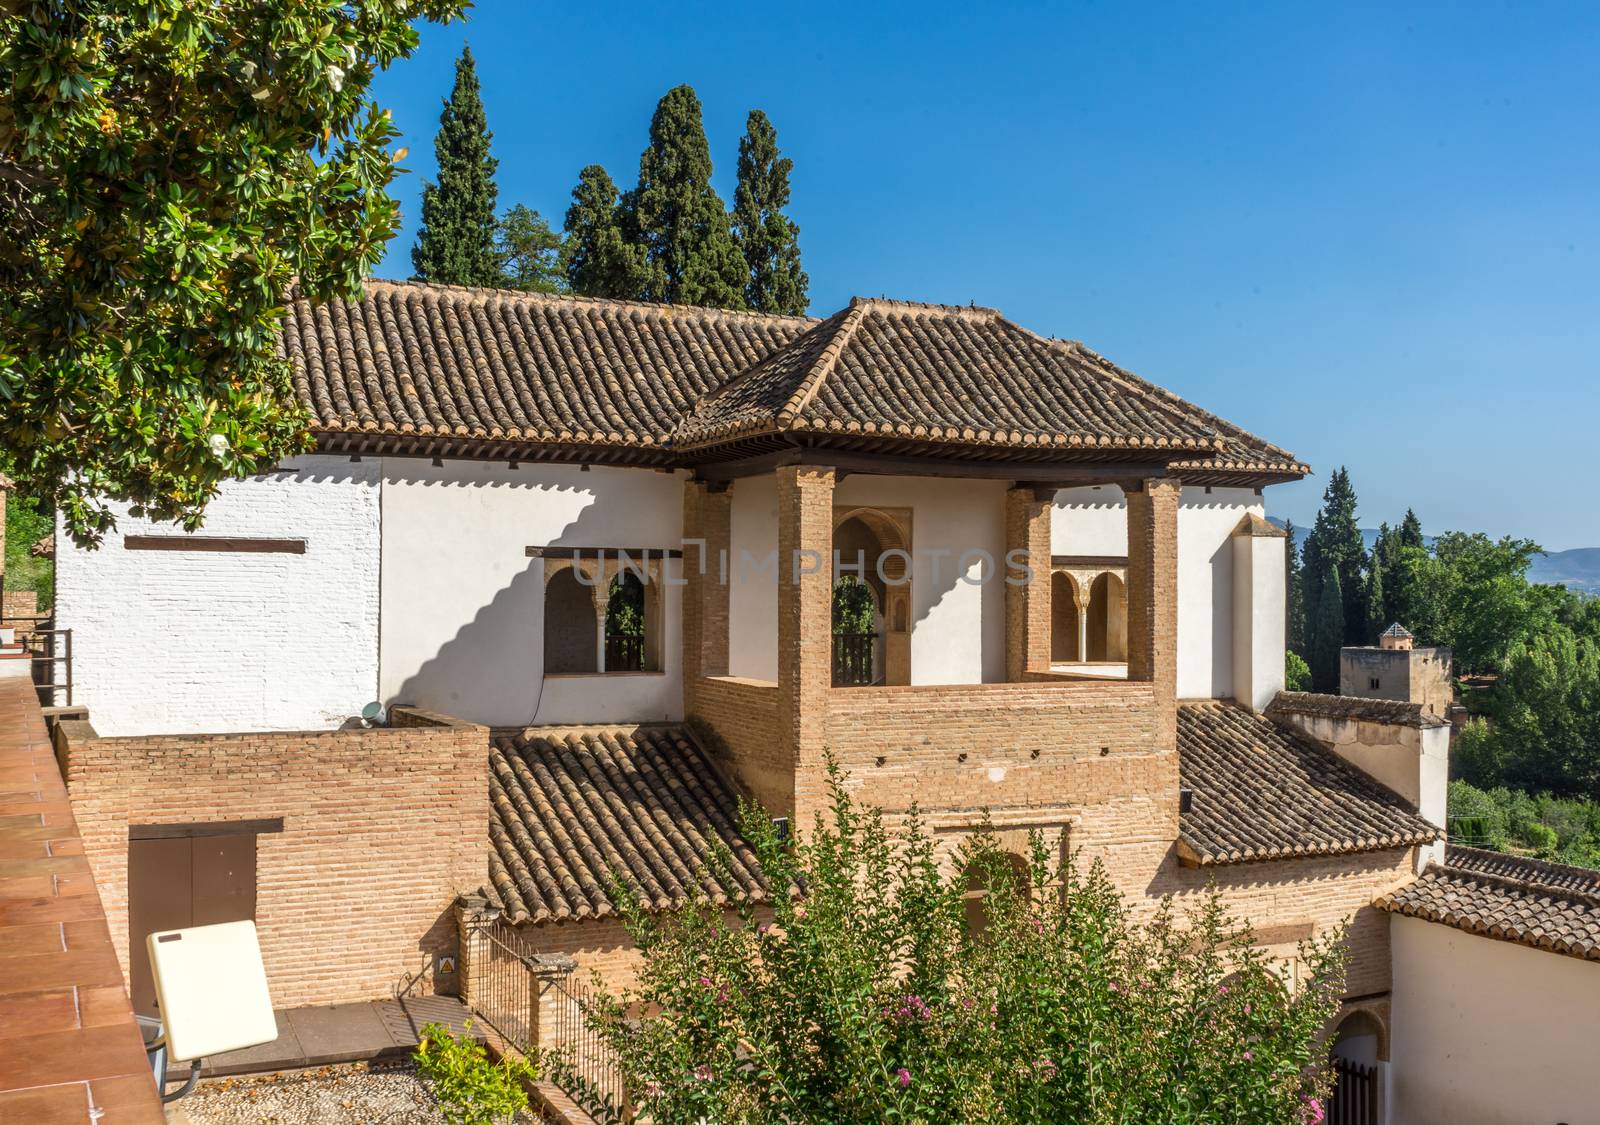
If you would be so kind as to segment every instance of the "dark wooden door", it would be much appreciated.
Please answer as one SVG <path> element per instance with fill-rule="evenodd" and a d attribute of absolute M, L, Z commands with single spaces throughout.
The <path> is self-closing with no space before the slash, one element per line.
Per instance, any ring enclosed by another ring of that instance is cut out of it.
<path fill-rule="evenodd" d="M 162 834 L 162 826 L 134 830 L 129 839 L 129 952 L 134 1010 L 143 1015 L 159 1014 L 145 940 L 151 932 L 254 919 L 256 902 L 256 835 L 252 832 L 214 833 L 220 826 L 178 826 L 189 834 Z"/>

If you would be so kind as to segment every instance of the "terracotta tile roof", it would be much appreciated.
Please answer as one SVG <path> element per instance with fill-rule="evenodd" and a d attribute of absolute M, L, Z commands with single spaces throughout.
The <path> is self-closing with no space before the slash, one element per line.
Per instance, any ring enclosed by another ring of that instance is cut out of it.
<path fill-rule="evenodd" d="M 1301 736 L 1236 705 L 1212 700 L 1182 703 L 1177 714 L 1181 785 L 1193 791 L 1191 809 L 1180 816 L 1179 850 L 1188 861 L 1203 865 L 1366 851 L 1428 843 L 1437 838 L 1438 830 L 1418 816 L 1407 802 L 1363 772 Z"/>
<path fill-rule="evenodd" d="M 490 755 L 491 843 L 487 896 L 514 923 L 603 918 L 618 912 L 611 896 L 613 878 L 619 878 L 654 909 L 672 909 L 699 897 L 718 902 L 764 899 L 769 891 L 751 848 L 736 828 L 737 802 L 731 785 L 685 727 L 655 726 L 631 728 L 538 728 L 517 732 L 495 731 Z M 727 870 L 718 873 L 713 858 L 720 845 L 729 851 Z"/>
<path fill-rule="evenodd" d="M 1375 901 L 1380 909 L 1446 925 L 1469 933 L 1600 962 L 1600 872 L 1450 845 L 1443 865 L 1430 865 L 1420 877 Z"/>
<path fill-rule="evenodd" d="M 598 449 L 663 464 L 691 464 L 714 445 L 782 434 L 1005 448 L 1078 457 L 1142 451 L 1192 453 L 1177 463 L 1186 479 L 1294 478 L 1310 471 L 1287 453 L 1108 362 L 1079 343 L 1043 339 L 990 310 L 859 300 L 827 320 L 373 280 L 359 302 L 290 303 L 278 338 L 317 432 L 355 450 L 359 439 L 474 443 L 482 456 L 529 446 Z"/>
<path fill-rule="evenodd" d="M 1325 718 L 1364 720 L 1394 725 L 1404 725 L 1423 728 L 1447 726 L 1446 722 L 1424 709 L 1423 704 L 1404 701 L 1300 692 L 1279 692 L 1267 709 L 1268 715 L 1293 714 Z"/>
<path fill-rule="evenodd" d="M 290 304 L 279 340 L 293 367 L 296 388 L 320 432 L 453 436 L 515 441 L 658 447 L 695 401 L 730 377 L 802 334 L 812 320 L 704 309 L 372 280 L 360 303 Z"/>
<path fill-rule="evenodd" d="M 689 449 L 754 434 L 807 431 L 983 445 L 1132 450 L 1175 449 L 1214 454 L 1223 444 L 1210 419 L 1185 403 L 1132 379 L 1081 345 L 1047 340 L 1015 325 L 992 310 L 859 299 L 703 400 L 678 430 L 678 444 Z"/>

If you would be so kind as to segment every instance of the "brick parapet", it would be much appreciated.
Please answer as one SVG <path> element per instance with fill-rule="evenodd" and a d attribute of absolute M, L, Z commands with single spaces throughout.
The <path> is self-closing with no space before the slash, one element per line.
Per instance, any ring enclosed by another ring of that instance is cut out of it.
<path fill-rule="evenodd" d="M 129 826 L 283 818 L 283 830 L 258 836 L 256 918 L 274 1004 L 280 1008 L 387 997 L 402 979 L 421 972 L 429 988 L 432 955 L 455 949 L 453 900 L 484 883 L 488 824 L 487 728 L 398 707 L 395 726 L 378 729 L 100 738 L 86 722 L 58 724 L 56 749 L 124 972 L 128 970 L 128 834 Z"/>

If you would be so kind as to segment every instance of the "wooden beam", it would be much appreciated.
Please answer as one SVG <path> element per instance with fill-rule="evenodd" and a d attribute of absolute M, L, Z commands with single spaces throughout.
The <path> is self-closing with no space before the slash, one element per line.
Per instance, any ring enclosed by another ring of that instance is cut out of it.
<path fill-rule="evenodd" d="M 538 546 L 527 546 L 524 551 L 527 558 L 568 559 L 605 559 L 626 556 L 629 560 L 638 561 L 668 558 L 681 559 L 683 555 L 682 549 L 595 547 Z"/>
<path fill-rule="evenodd" d="M 940 456 L 922 457 L 881 455 L 814 448 L 777 451 L 734 461 L 703 464 L 695 468 L 695 479 L 711 482 L 727 481 L 771 473 L 786 465 L 804 465 L 831 468 L 842 476 L 852 474 L 914 476 L 1018 481 L 1039 491 L 1079 485 L 1110 484 L 1127 487 L 1146 478 L 1170 475 L 1165 462 L 1127 462 L 1123 461 L 1043 463 L 1036 461 L 983 460 Z"/>
<path fill-rule="evenodd" d="M 303 539 L 177 535 L 125 535 L 123 541 L 124 548 L 130 550 L 193 552 L 271 553 L 305 554 L 307 542 Z"/>
<path fill-rule="evenodd" d="M 217 836 L 271 834 L 283 832 L 283 818 L 278 817 L 262 819 L 212 822 L 159 824 L 151 825 L 130 825 L 128 830 L 129 840 L 213 837 Z"/>

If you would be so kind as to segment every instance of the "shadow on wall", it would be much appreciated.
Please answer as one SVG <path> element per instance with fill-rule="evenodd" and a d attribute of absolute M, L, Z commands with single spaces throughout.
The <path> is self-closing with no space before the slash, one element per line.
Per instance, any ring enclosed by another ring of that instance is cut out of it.
<path fill-rule="evenodd" d="M 515 555 L 521 567 L 446 638 L 448 623 L 440 622 L 440 637 L 411 637 L 409 647 L 432 653 L 420 662 L 386 701 L 409 703 L 471 721 L 498 726 L 533 726 L 542 698 L 544 646 L 544 563 L 522 554 L 528 545 L 600 546 L 655 546 L 647 543 L 613 544 L 614 533 L 599 527 L 596 492 L 531 476 L 527 481 L 489 478 L 476 480 L 442 479 L 423 473 L 406 472 L 404 468 L 384 471 L 384 484 L 446 488 L 537 491 L 554 501 L 548 507 L 577 511 L 554 535 L 532 527 L 520 533 L 482 513 L 498 531 L 482 548 Z M 442 586 L 462 583 L 467 577 L 451 569 L 458 560 L 443 553 L 437 560 L 411 559 L 429 572 L 431 582 Z M 409 660 L 408 654 L 385 652 L 385 659 Z M 406 608 L 385 603 L 385 613 L 406 612 Z M 449 538 L 442 529 L 436 542 Z M 386 581 L 385 597 L 394 594 Z"/>
<path fill-rule="evenodd" d="M 1210 694 L 1216 697 L 1232 697 L 1234 689 L 1232 678 L 1233 605 L 1232 536 L 1224 538 L 1207 563 L 1211 578 L 1211 632 Z"/>

